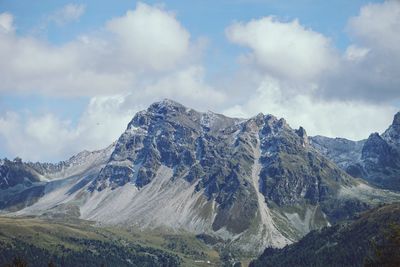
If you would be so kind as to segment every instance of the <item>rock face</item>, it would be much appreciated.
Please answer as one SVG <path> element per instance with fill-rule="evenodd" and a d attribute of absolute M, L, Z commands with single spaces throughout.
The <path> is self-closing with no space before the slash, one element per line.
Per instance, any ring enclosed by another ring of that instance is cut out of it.
<path fill-rule="evenodd" d="M 13 161 L 6 159 L 0 161 L 0 189 L 4 190 L 9 188 L 14 187 L 20 184 L 28 187 L 34 183 L 40 181 L 40 174 L 22 162 L 22 160 L 16 157 Z"/>
<path fill-rule="evenodd" d="M 43 195 L 44 187 L 41 181 L 41 175 L 36 170 L 31 168 L 26 164 L 22 162 L 18 157 L 12 161 L 6 159 L 0 161 L 0 209 L 10 208 L 11 209 L 18 209 L 33 204 L 39 197 Z"/>
<path fill-rule="evenodd" d="M 332 138 L 321 136 L 316 136 L 312 137 L 309 137 L 309 141 L 312 146 L 321 153 L 328 158 L 335 162 L 338 166 L 347 171 L 347 167 L 356 164 L 359 160 L 360 162 L 362 150 L 366 140 L 357 141 L 353 141 L 342 138 Z"/>
<path fill-rule="evenodd" d="M 283 119 L 261 114 L 246 120 L 231 118 L 211 112 L 201 113 L 170 100 L 165 100 L 153 104 L 146 110 L 137 113 L 117 142 L 106 150 L 96 152 L 91 161 L 81 165 L 86 167 L 71 169 L 71 166 L 65 169 L 63 178 L 48 181 L 45 185 L 44 195 L 34 204 L 20 210 L 15 214 L 44 214 L 59 213 L 65 210 L 74 210 L 83 219 L 94 220 L 102 224 L 114 224 L 147 228 L 161 227 L 167 229 L 217 236 L 229 243 L 230 247 L 254 254 L 267 246 L 281 247 L 296 240 L 310 231 L 348 217 L 357 212 L 376 204 L 400 199 L 397 194 L 375 189 L 351 177 L 311 146 L 304 128 L 293 130 Z M 53 176 L 61 177 L 56 171 Z"/>
<path fill-rule="evenodd" d="M 372 184 L 382 188 L 400 191 L 400 112 L 394 116 L 393 124 L 381 135 L 377 133 L 373 133 L 365 140 L 357 141 L 357 142 L 339 138 L 330 138 L 319 136 L 309 138 L 312 146 L 325 156 L 332 160 L 349 174 L 355 177 L 363 178 Z"/>
<path fill-rule="evenodd" d="M 390 144 L 398 148 L 400 147 L 400 112 L 398 112 L 394 117 L 392 125 L 383 133 L 383 138 Z"/>

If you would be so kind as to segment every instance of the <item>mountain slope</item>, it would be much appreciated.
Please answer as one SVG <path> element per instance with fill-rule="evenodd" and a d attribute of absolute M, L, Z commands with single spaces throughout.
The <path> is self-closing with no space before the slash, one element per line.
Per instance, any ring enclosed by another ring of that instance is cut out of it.
<path fill-rule="evenodd" d="M 330 138 L 319 136 L 309 138 L 312 146 L 325 156 L 333 161 L 344 170 L 352 176 L 362 178 L 372 184 L 385 189 L 389 189 L 399 191 L 400 189 L 400 112 L 394 116 L 393 122 L 385 132 L 381 135 L 374 133 L 369 136 L 368 139 L 359 141 L 352 141 L 340 138 Z"/>
<path fill-rule="evenodd" d="M 12 161 L 5 159 L 0 161 L 0 209 L 7 209 L 11 210 L 15 209 L 19 209 L 32 204 L 44 194 L 44 183 L 41 182 L 42 176 L 35 170 L 31 168 L 21 161 L 21 160 L 17 158 Z"/>
<path fill-rule="evenodd" d="M 111 229 L 95 227 L 88 223 L 82 221 L 66 222 L 64 220 L 52 221 L 35 218 L 12 218 L 0 217 L 0 267 L 11 262 L 16 256 L 27 262 L 29 266 L 46 266 L 51 261 L 57 266 L 152 266 L 205 266 L 201 264 L 196 264 L 196 260 L 208 260 L 218 264 L 218 259 L 209 255 L 214 252 L 191 237 L 185 237 L 170 235 L 158 235 L 154 233 L 145 233 L 147 234 L 129 232 L 119 229 Z"/>
<path fill-rule="evenodd" d="M 393 204 L 371 210 L 360 215 L 360 217 L 351 223 L 338 225 L 320 230 L 313 231 L 308 234 L 297 243 L 291 245 L 281 249 L 267 248 L 261 256 L 249 265 L 253 267 L 261 266 L 265 267 L 270 266 L 358 266 L 363 266 L 368 263 L 372 266 L 398 266 L 400 262 L 399 254 L 400 250 L 399 242 L 400 238 L 399 232 L 400 218 L 400 204 Z M 386 257 L 386 265 L 381 262 L 380 253 Z"/>
<path fill-rule="evenodd" d="M 125 227 L 154 228 L 215 236 L 223 240 L 231 249 L 252 254 L 257 253 L 267 246 L 282 247 L 295 241 L 310 231 L 350 217 L 355 213 L 381 203 L 392 202 L 399 199 L 399 195 L 388 191 L 376 189 L 348 175 L 310 145 L 304 128 L 293 130 L 283 119 L 261 114 L 246 120 L 231 118 L 210 112 L 201 113 L 170 100 L 165 100 L 153 104 L 146 110 L 137 113 L 116 143 L 103 153 L 101 159 L 90 165 L 78 174 L 74 173 L 45 183 L 44 194 L 34 204 L 13 213 L 17 215 L 44 215 L 56 218 L 66 213 L 72 216 L 95 221 L 102 225 L 120 225 Z"/>
<path fill-rule="evenodd" d="M 113 149 L 114 143 L 105 149 L 91 152 L 84 151 L 72 157 L 68 160 L 59 162 L 55 164 L 49 163 L 30 162 L 26 163 L 17 158 L 12 161 L 5 159 L 0 161 L 0 211 L 15 211 L 31 205 L 38 201 L 42 197 L 57 188 L 62 184 L 69 180 L 75 181 L 90 174 L 97 173 L 100 167 L 106 163 Z M 80 184 L 76 184 L 72 190 L 78 189 L 84 180 Z"/>

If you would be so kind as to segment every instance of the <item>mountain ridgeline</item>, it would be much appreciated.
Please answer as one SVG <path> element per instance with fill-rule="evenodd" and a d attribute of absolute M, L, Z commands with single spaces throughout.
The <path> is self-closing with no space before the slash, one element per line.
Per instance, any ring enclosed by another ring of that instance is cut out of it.
<path fill-rule="evenodd" d="M 400 112 L 394 116 L 392 125 L 382 134 L 372 133 L 366 140 L 356 141 L 347 140 L 342 138 L 329 138 L 321 136 L 312 137 L 311 142 L 312 146 L 347 172 L 354 177 L 362 178 L 372 184 L 381 188 L 400 191 Z"/>
<path fill-rule="evenodd" d="M 357 213 L 381 204 L 399 201 L 400 194 L 379 187 L 398 190 L 396 176 L 398 171 L 399 125 L 395 123 L 381 136 L 373 135 L 366 141 L 355 142 L 342 139 L 330 139 L 322 137 L 309 138 L 303 128 L 293 129 L 283 120 L 270 115 L 259 114 L 249 119 L 238 119 L 211 112 L 199 112 L 170 100 L 153 103 L 147 110 L 137 113 L 117 141 L 104 150 L 81 153 L 67 161 L 58 164 L 24 163 L 20 161 L 2 161 L 0 165 L 0 206 L 3 214 L 44 216 L 52 218 L 66 216 L 94 221 L 103 226 L 135 227 L 139 229 L 163 229 L 167 231 L 180 231 L 220 239 L 230 250 L 250 255 L 259 254 L 266 247 L 280 248 L 297 241 L 311 231 L 351 218 Z M 395 122 L 399 120 L 400 116 L 396 115 Z"/>

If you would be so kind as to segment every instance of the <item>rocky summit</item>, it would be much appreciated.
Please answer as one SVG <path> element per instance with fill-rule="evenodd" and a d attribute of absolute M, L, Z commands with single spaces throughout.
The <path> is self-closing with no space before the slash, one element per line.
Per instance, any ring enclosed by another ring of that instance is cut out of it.
<path fill-rule="evenodd" d="M 163 100 L 136 114 L 118 140 L 106 149 L 92 152 L 85 151 L 64 162 L 53 164 L 2 161 L 0 165 L 0 195 L 9 197 L 0 199 L 2 212 L 15 215 L 70 216 L 95 221 L 100 225 L 115 225 L 145 229 L 163 229 L 167 231 L 187 232 L 213 237 L 226 243 L 231 249 L 252 254 L 260 253 L 265 247 L 281 247 L 294 242 L 312 230 L 351 218 L 355 213 L 382 203 L 388 203 L 400 200 L 400 194 L 378 188 L 354 177 L 374 179 L 373 170 L 377 170 L 376 164 L 397 168 L 398 138 L 399 113 L 392 127 L 381 136 L 373 134 L 367 141 L 355 142 L 342 139 L 333 140 L 322 137 L 309 138 L 304 128 L 292 129 L 285 120 L 269 115 L 259 114 L 249 119 L 230 118 L 211 112 L 199 112 L 170 100 Z M 352 170 L 357 170 L 361 175 L 353 175 Z"/>

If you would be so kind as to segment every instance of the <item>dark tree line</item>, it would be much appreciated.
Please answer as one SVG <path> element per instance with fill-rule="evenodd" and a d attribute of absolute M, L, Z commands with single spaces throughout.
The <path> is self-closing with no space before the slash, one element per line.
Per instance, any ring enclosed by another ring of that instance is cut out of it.
<path fill-rule="evenodd" d="M 97 240 L 80 239 L 76 238 L 72 243 L 78 247 L 74 250 L 61 246 L 55 246 L 54 250 L 50 251 L 32 244 L 19 241 L 13 245 L 0 242 L 0 267 L 24 267 L 47 266 L 51 267 L 56 266 L 68 267 L 69 266 L 86 266 L 90 267 L 107 266 L 120 266 L 167 267 L 180 266 L 181 260 L 178 256 L 161 250 L 150 247 L 146 247 L 136 244 L 131 244 L 123 245 L 118 243 L 108 242 Z"/>

